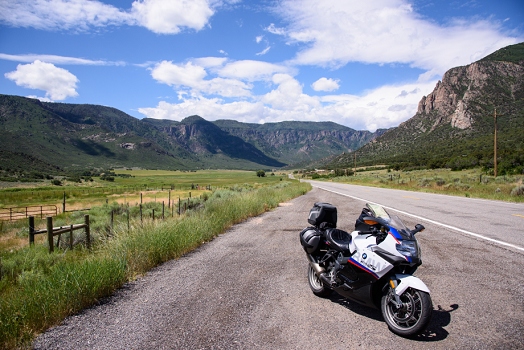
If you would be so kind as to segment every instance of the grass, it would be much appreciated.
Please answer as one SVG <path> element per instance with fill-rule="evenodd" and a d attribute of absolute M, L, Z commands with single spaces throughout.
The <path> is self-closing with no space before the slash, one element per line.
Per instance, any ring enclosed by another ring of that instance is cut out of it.
<path fill-rule="evenodd" d="M 100 180 L 100 178 L 93 178 L 93 181 L 84 181 L 80 183 L 62 180 L 64 186 L 53 186 L 49 180 L 33 183 L 17 183 L 15 187 L 0 187 L 0 209 L 15 206 L 42 205 L 49 204 L 56 205 L 62 208 L 63 197 L 65 192 L 68 206 L 82 202 L 84 206 L 91 204 L 96 205 L 102 203 L 108 198 L 119 198 L 123 201 L 128 198 L 132 201 L 136 201 L 142 193 L 145 198 L 153 198 L 159 192 L 164 193 L 165 200 L 170 189 L 173 197 L 186 197 L 190 191 L 193 196 L 200 195 L 208 185 L 213 189 L 235 185 L 242 185 L 247 184 L 255 186 L 260 186 L 279 182 L 286 175 L 268 173 L 266 177 L 257 177 L 255 171 L 221 170 L 179 171 L 149 170 L 114 170 L 117 175 L 112 182 Z M 7 185 L 12 186 L 9 182 Z"/>
<path fill-rule="evenodd" d="M 459 171 L 452 171 L 448 169 L 423 170 L 405 171 L 388 171 L 386 168 L 381 170 L 357 171 L 355 176 L 348 176 L 330 177 L 331 182 L 332 181 L 378 187 L 400 189 L 414 191 L 437 193 L 458 196 L 462 196 L 516 202 L 524 202 L 524 175 L 516 176 L 501 176 L 495 177 L 486 175 L 479 169 L 471 169 Z"/>
<path fill-rule="evenodd" d="M 118 220 L 109 234 L 104 234 L 104 218 L 98 216 L 107 216 L 107 209 L 123 206 L 116 204 L 109 204 L 90 212 L 99 233 L 92 251 L 82 248 L 71 250 L 56 249 L 51 255 L 42 242 L 34 246 L 0 252 L 0 348 L 27 347 L 37 334 L 58 323 L 66 316 L 73 314 L 107 296 L 124 283 L 134 279 L 160 263 L 177 258 L 220 234 L 232 225 L 276 207 L 279 203 L 308 192 L 311 186 L 294 181 L 279 181 L 263 185 L 255 184 L 242 186 L 238 185 L 213 191 L 204 203 L 200 203 L 199 210 L 192 210 L 183 215 L 155 221 L 132 219 L 128 225 L 126 220 Z M 56 221 L 76 220 L 71 217 L 62 217 Z M 72 213 L 66 215 L 81 215 Z"/>

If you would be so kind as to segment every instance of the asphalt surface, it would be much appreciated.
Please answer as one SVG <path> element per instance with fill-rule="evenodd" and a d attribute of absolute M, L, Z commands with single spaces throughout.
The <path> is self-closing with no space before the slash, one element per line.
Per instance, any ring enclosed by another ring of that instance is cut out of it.
<path fill-rule="evenodd" d="M 345 184 L 329 182 L 309 181 L 313 186 L 354 198 L 375 202 L 390 209 L 392 214 L 409 216 L 414 217 L 423 223 L 429 222 L 456 229 L 455 231 L 490 240 L 510 246 L 516 246 L 524 251 L 524 204 L 471 198 L 410 191 L 397 190 Z"/>
<path fill-rule="evenodd" d="M 306 277 L 307 261 L 298 239 L 298 232 L 306 226 L 309 211 L 315 201 L 330 202 L 338 207 L 338 227 L 350 231 L 363 205 L 362 201 L 316 188 L 307 194 L 282 205 L 277 209 L 240 224 L 186 256 L 162 265 L 138 280 L 125 286 L 98 305 L 70 318 L 36 338 L 34 349 L 398 349 L 405 348 L 428 349 L 524 349 L 524 251 L 481 239 L 430 223 L 423 222 L 427 229 L 417 235 L 423 250 L 423 264 L 415 273 L 430 288 L 434 306 L 433 317 L 426 332 L 415 339 L 400 338 L 389 331 L 379 311 L 333 296 L 328 299 L 316 298 L 310 291 Z M 399 215 L 411 228 L 419 221 L 405 215 Z"/>

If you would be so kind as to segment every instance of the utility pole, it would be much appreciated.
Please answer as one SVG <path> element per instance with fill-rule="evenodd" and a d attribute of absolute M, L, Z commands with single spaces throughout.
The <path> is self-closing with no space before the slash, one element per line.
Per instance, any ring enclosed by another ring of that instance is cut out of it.
<path fill-rule="evenodd" d="M 497 170 L 497 117 L 506 116 L 504 115 L 497 115 L 497 111 L 495 107 L 494 112 L 494 175 L 496 178 L 498 173 Z"/>
<path fill-rule="evenodd" d="M 354 176 L 356 176 L 356 150 L 354 153 Z"/>
<path fill-rule="evenodd" d="M 495 107 L 494 114 L 494 173 L 495 179 L 497 176 L 497 116 L 496 109 Z"/>

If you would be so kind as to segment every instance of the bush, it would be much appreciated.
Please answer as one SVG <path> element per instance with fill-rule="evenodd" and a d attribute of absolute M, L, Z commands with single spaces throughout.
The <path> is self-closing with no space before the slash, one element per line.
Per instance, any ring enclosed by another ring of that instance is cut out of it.
<path fill-rule="evenodd" d="M 514 188 L 513 188 L 510 194 L 512 195 L 510 196 L 524 196 L 524 185 L 520 185 Z"/>
<path fill-rule="evenodd" d="M 62 184 L 62 182 L 61 181 L 57 179 L 54 179 L 50 182 L 54 185 L 57 186 L 61 186 Z"/>

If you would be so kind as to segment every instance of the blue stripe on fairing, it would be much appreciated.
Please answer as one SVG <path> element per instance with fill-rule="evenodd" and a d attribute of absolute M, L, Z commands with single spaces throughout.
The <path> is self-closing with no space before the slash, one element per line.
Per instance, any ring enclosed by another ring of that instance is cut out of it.
<path fill-rule="evenodd" d="M 392 234 L 393 237 L 398 240 L 402 240 L 403 239 L 402 237 L 394 227 L 390 227 L 390 229 L 389 233 Z"/>
<path fill-rule="evenodd" d="M 352 258 L 350 258 L 349 260 L 348 258 L 348 262 L 357 267 L 361 269 L 370 274 L 377 279 L 379 279 L 378 275 L 368 268 Z"/>

